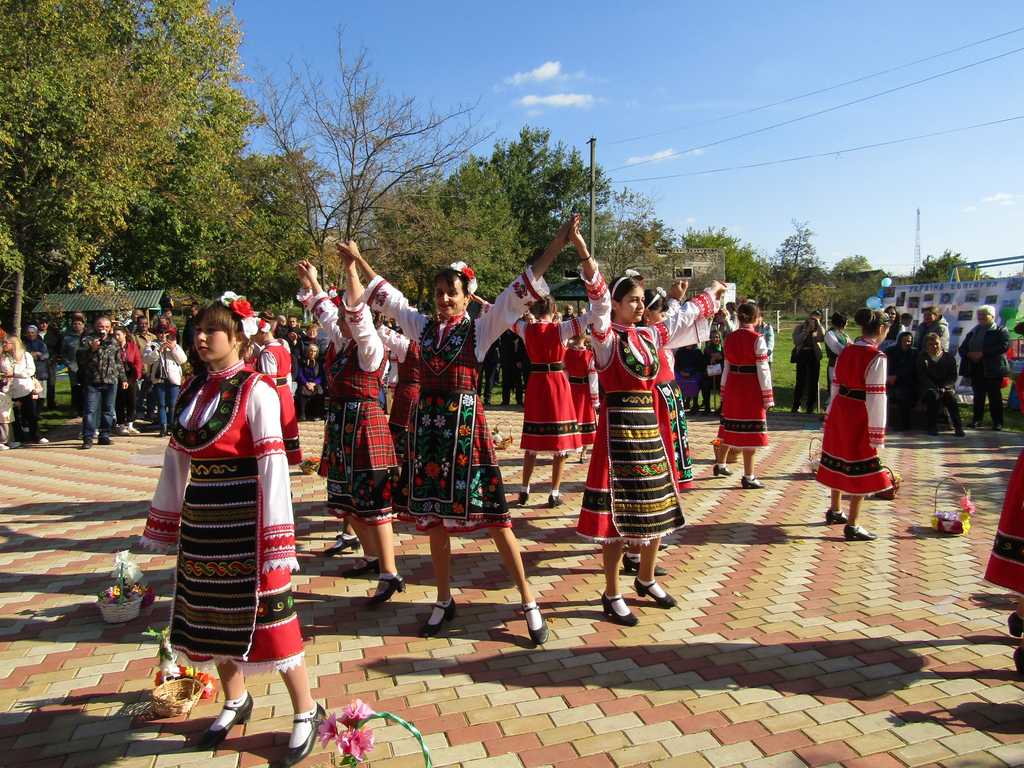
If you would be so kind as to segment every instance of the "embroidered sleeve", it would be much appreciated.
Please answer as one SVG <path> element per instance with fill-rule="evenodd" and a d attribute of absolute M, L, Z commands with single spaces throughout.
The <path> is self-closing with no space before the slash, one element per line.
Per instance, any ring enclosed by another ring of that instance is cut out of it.
<path fill-rule="evenodd" d="M 139 543 L 145 548 L 160 552 L 168 552 L 173 551 L 178 542 L 182 504 L 189 474 L 190 460 L 188 454 L 178 449 L 172 444 L 165 449 L 163 466 L 156 490 L 151 502 L 144 533 Z"/>
<path fill-rule="evenodd" d="M 366 372 L 373 372 L 379 368 L 385 357 L 385 348 L 381 338 L 373 324 L 371 312 L 366 304 L 361 303 L 352 308 L 344 304 L 345 321 L 349 327 L 352 337 L 356 342 L 360 368 Z"/>
<path fill-rule="evenodd" d="M 584 278 L 584 282 L 589 302 L 589 308 L 587 313 L 588 321 L 591 327 L 591 340 L 596 368 L 603 369 L 610 363 L 615 345 L 615 338 L 611 328 L 611 296 L 606 281 L 598 270 L 594 276 L 593 280 L 589 282 Z"/>
<path fill-rule="evenodd" d="M 316 317 L 318 323 L 327 333 L 335 349 L 340 350 L 347 346 L 347 341 L 342 334 L 338 325 L 339 320 L 337 308 L 326 292 L 322 291 L 316 294 L 304 289 L 296 295 L 301 304 Z"/>
<path fill-rule="evenodd" d="M 716 300 L 710 289 L 682 303 L 670 298 L 663 322 L 667 333 L 667 340 L 660 345 L 670 349 L 701 343 L 710 337 L 710 327 L 709 318 L 714 315 Z"/>
<path fill-rule="evenodd" d="M 833 330 L 829 330 L 825 336 L 825 343 L 828 348 L 833 354 L 838 355 L 844 347 L 844 345 L 841 341 L 838 336 Z"/>
<path fill-rule="evenodd" d="M 370 282 L 365 289 L 360 301 L 376 311 L 397 321 L 404 334 L 411 339 L 418 339 L 429 318 L 410 305 L 403 293 L 377 274 Z"/>
<path fill-rule="evenodd" d="M 255 368 L 260 372 L 270 376 L 276 376 L 278 373 L 278 368 L 277 359 L 269 348 L 265 348 L 257 357 Z"/>
<path fill-rule="evenodd" d="M 406 336 L 395 331 L 385 326 L 381 326 L 378 330 L 378 332 L 384 345 L 393 355 L 396 362 L 401 364 L 405 361 L 408 351 L 410 343 L 410 339 Z"/>
<path fill-rule="evenodd" d="M 247 421 L 256 450 L 259 480 L 259 557 L 263 573 L 282 568 L 297 572 L 298 564 L 295 548 L 295 535 L 289 472 L 280 423 L 280 403 L 275 388 L 261 379 L 253 387 L 249 396 L 246 412 Z"/>
<path fill-rule="evenodd" d="M 754 348 L 755 360 L 755 364 L 757 371 L 757 377 L 761 392 L 763 404 L 766 409 L 774 406 L 774 396 L 771 375 L 771 371 L 768 360 L 768 350 L 766 342 L 762 336 L 758 335 L 756 339 Z"/>
<path fill-rule="evenodd" d="M 599 382 L 594 360 L 594 356 L 592 352 L 588 351 L 586 355 L 587 365 L 587 376 L 590 394 L 592 400 L 596 404 L 599 398 Z"/>
<path fill-rule="evenodd" d="M 482 313 L 475 319 L 475 353 L 478 361 L 483 361 L 490 346 L 503 332 L 514 324 L 528 308 L 530 304 L 548 294 L 548 287 L 543 278 L 535 278 L 531 267 L 527 267 L 525 271 L 510 284 L 498 297 L 488 311 Z"/>
<path fill-rule="evenodd" d="M 865 383 L 868 424 L 868 436 L 869 444 L 874 447 L 884 446 L 887 409 L 886 383 L 887 369 L 887 361 L 884 354 L 877 354 L 869 364 L 865 373 Z"/>
<path fill-rule="evenodd" d="M 568 342 L 573 338 L 583 334 L 588 323 L 589 311 L 581 315 L 570 318 L 559 323 L 559 334 L 560 340 L 563 346 L 567 346 Z"/>

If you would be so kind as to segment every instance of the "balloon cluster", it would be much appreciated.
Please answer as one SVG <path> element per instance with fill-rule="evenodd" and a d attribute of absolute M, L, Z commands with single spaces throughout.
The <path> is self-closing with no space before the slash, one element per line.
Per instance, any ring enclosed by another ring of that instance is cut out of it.
<path fill-rule="evenodd" d="M 892 288 L 893 282 L 892 277 L 883 277 L 880 283 L 881 287 L 877 294 L 866 298 L 866 305 L 869 309 L 878 310 L 882 308 L 884 299 L 886 295 L 887 289 Z"/>

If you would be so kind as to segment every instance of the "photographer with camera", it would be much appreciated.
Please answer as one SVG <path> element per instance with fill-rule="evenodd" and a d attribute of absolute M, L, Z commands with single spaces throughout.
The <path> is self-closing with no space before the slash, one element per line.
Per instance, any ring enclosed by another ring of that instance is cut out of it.
<path fill-rule="evenodd" d="M 94 321 L 93 332 L 84 336 L 77 352 L 78 376 L 82 389 L 84 404 L 82 431 L 83 449 L 91 449 L 98 430 L 100 445 L 111 445 L 110 434 L 114 426 L 117 389 L 125 379 L 125 372 L 120 356 L 120 349 L 112 333 L 111 318 L 101 314 Z"/>
<path fill-rule="evenodd" d="M 819 390 L 820 362 L 825 331 L 821 323 L 821 313 L 815 309 L 804 322 L 794 328 L 793 335 L 793 348 L 790 361 L 796 365 L 796 382 L 794 388 L 791 412 L 797 413 L 802 401 L 807 414 L 813 413 L 817 409 Z"/>
<path fill-rule="evenodd" d="M 143 353 L 143 361 L 147 367 L 148 378 L 151 384 L 151 392 L 156 401 L 161 438 L 168 434 L 171 415 L 180 390 L 182 378 L 182 365 L 187 361 L 187 356 L 183 348 L 177 344 L 177 334 L 161 319 L 157 327 L 156 339 L 148 343 Z"/>

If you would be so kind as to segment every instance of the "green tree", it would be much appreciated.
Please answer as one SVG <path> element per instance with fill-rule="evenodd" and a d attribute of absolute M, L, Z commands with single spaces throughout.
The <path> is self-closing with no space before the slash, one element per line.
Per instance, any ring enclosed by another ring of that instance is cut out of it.
<path fill-rule="evenodd" d="M 622 274 L 626 268 L 635 268 L 648 275 L 658 273 L 659 254 L 672 249 L 676 241 L 675 232 L 657 216 L 653 201 L 648 196 L 627 188 L 610 193 L 608 204 L 596 216 L 595 250 L 599 256 L 603 271 L 611 279 Z"/>
<path fill-rule="evenodd" d="M 719 248 L 724 252 L 725 262 L 725 276 L 728 281 L 737 284 L 737 296 L 761 296 L 759 289 L 763 287 L 763 278 L 767 269 L 766 261 L 749 242 L 745 243 L 737 236 L 729 234 L 724 227 L 717 228 L 709 227 L 702 230 L 689 228 L 683 236 L 684 245 L 688 248 Z"/>
<path fill-rule="evenodd" d="M 856 254 L 851 256 L 840 259 L 832 268 L 831 273 L 833 280 L 847 279 L 852 277 L 859 276 L 866 272 L 871 272 L 875 270 L 866 256 Z"/>
<path fill-rule="evenodd" d="M 823 275 L 822 266 L 816 255 L 816 249 L 812 241 L 814 233 L 807 223 L 793 220 L 794 232 L 783 241 L 770 261 L 770 289 L 774 300 L 780 303 L 791 303 L 795 314 L 804 289 L 816 282 L 820 282 Z"/>
<path fill-rule="evenodd" d="M 966 266 L 967 262 L 961 253 L 947 249 L 939 256 L 927 255 L 914 277 L 914 283 L 935 283 L 948 281 L 952 271 Z M 961 279 L 967 279 L 966 273 Z"/>

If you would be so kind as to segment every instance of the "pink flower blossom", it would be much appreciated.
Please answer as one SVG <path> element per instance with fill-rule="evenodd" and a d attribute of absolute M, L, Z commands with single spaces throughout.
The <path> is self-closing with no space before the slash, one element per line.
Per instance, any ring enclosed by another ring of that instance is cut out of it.
<path fill-rule="evenodd" d="M 327 717 L 319 726 L 318 735 L 320 741 L 321 747 L 326 747 L 332 740 L 338 742 L 338 748 L 341 749 L 341 733 L 339 727 L 339 721 L 337 715 L 332 712 Z"/>
<path fill-rule="evenodd" d="M 346 755 L 350 756 L 358 762 L 364 761 L 373 748 L 375 739 L 374 734 L 372 729 L 366 728 L 367 729 L 352 730 L 346 731 L 341 737 L 339 743 L 341 751 Z"/>
<path fill-rule="evenodd" d="M 960 505 L 962 510 L 969 514 L 973 514 L 975 511 L 975 506 L 973 502 L 968 495 L 964 495 L 960 500 Z"/>
<path fill-rule="evenodd" d="M 339 719 L 346 728 L 353 728 L 360 722 L 375 714 L 374 710 L 365 703 L 361 699 L 357 698 L 348 705 L 343 711 Z"/>

